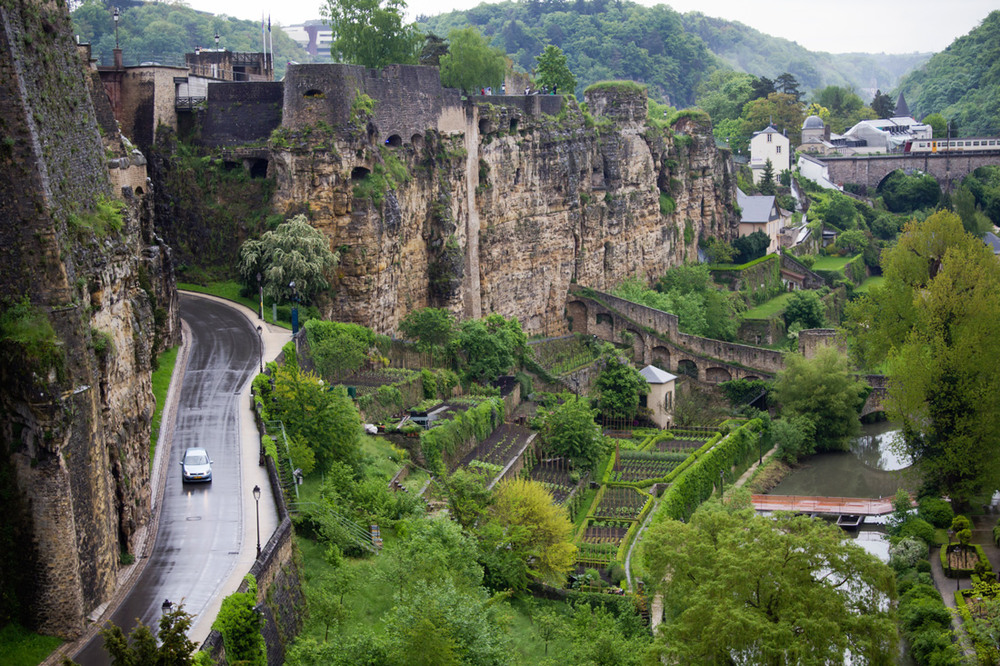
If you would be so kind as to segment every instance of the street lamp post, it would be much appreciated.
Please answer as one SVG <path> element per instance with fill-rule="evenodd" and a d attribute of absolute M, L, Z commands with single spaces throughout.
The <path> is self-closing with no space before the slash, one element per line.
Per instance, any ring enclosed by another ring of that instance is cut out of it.
<path fill-rule="evenodd" d="M 259 324 L 256 328 L 258 334 L 259 344 L 259 357 L 260 361 L 259 368 L 259 372 L 263 374 L 263 364 L 262 359 L 263 355 L 262 332 L 262 328 Z"/>
<path fill-rule="evenodd" d="M 215 42 L 217 52 L 219 50 L 220 36 L 217 30 L 215 36 Z"/>
<path fill-rule="evenodd" d="M 297 298 L 297 294 L 295 282 L 291 281 L 289 285 L 292 292 L 292 329 L 293 337 L 298 331 L 298 319 Z"/>
<path fill-rule="evenodd" d="M 256 276 L 257 278 L 259 293 L 259 305 L 258 318 L 262 320 L 263 318 L 263 295 L 262 280 L 262 276 L 259 271 Z"/>
<path fill-rule="evenodd" d="M 115 28 L 115 34 L 116 44 L 115 48 L 118 49 L 119 47 L 118 30 L 118 26 L 120 18 L 120 12 L 118 7 L 115 7 L 112 16 L 114 22 Z"/>
<path fill-rule="evenodd" d="M 724 498 L 724 477 L 725 471 L 724 469 L 720 469 L 720 499 Z"/>
<path fill-rule="evenodd" d="M 256 512 L 256 530 L 257 536 L 256 555 L 259 560 L 261 554 L 260 539 L 259 510 L 259 501 L 261 493 L 259 485 L 255 485 L 252 491 L 253 496 L 255 500 Z"/>

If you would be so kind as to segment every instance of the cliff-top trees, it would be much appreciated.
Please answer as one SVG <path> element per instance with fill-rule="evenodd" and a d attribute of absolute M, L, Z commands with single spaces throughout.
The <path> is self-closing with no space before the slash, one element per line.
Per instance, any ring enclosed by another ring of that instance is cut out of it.
<path fill-rule="evenodd" d="M 499 89 L 504 77 L 506 66 L 506 55 L 502 49 L 492 47 L 475 26 L 450 31 L 448 37 L 449 42 L 448 53 L 440 58 L 441 76 L 442 85 L 459 88 L 468 93 L 487 86 Z"/>
<path fill-rule="evenodd" d="M 402 18 L 407 4 L 402 0 L 326 0 L 320 7 L 320 14 L 332 30 L 331 55 L 335 61 L 357 64 L 373 68 L 381 68 L 391 64 L 417 64 L 417 54 L 424 38 L 414 23 L 404 24 Z"/>
<path fill-rule="evenodd" d="M 925 485 L 960 502 L 968 502 L 974 495 L 1000 485 L 1000 421 L 995 417 L 1000 410 L 1000 314 L 1000 264 L 981 240 L 965 232 L 957 215 L 942 210 L 923 222 L 909 222 L 895 247 L 887 251 L 883 261 L 885 281 L 847 309 L 855 352 L 871 368 L 885 362 L 890 380 L 886 405 L 888 413 L 903 424 L 905 450 L 921 463 Z"/>
<path fill-rule="evenodd" d="M 330 287 L 325 272 L 333 267 L 339 262 L 339 255 L 329 250 L 329 241 L 323 233 L 311 226 L 304 215 L 298 215 L 263 235 L 260 240 L 250 239 L 241 246 L 239 269 L 242 283 L 249 292 L 257 293 L 257 275 L 261 276 L 264 296 L 275 302 L 288 302 L 292 296 L 291 282 L 295 282 L 295 291 L 299 300 L 308 304 L 317 294 Z"/>
<path fill-rule="evenodd" d="M 558 46 L 550 44 L 545 46 L 543 52 L 534 58 L 537 62 L 536 73 L 536 80 L 538 84 L 554 92 L 561 91 L 565 94 L 573 94 L 576 86 L 576 80 L 567 64 L 567 57 Z"/>

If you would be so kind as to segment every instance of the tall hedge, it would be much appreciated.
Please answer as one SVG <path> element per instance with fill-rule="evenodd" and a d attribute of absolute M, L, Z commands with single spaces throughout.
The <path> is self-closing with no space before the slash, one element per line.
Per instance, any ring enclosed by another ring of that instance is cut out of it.
<path fill-rule="evenodd" d="M 421 433 L 420 442 L 428 467 L 432 470 L 443 471 L 444 466 L 443 453 L 453 454 L 465 443 L 473 439 L 480 443 L 486 440 L 504 420 L 504 403 L 500 397 L 492 397 L 477 405 L 458 414 L 454 418 Z"/>

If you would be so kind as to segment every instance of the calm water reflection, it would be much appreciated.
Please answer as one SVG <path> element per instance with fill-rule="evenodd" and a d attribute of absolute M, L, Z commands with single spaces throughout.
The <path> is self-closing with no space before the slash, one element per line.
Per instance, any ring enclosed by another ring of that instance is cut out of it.
<path fill-rule="evenodd" d="M 798 468 L 794 470 L 777 486 L 769 493 L 783 495 L 802 495 L 876 498 L 894 495 L 897 489 L 916 490 L 919 485 L 919 477 L 910 460 L 892 450 L 891 442 L 898 433 L 897 427 L 891 422 L 862 425 L 862 434 L 852 442 L 851 451 L 817 454 L 801 460 Z"/>

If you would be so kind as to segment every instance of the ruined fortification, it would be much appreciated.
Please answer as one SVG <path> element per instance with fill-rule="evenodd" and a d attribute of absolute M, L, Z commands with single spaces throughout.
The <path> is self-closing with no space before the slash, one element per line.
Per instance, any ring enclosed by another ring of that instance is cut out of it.
<path fill-rule="evenodd" d="M 284 214 L 307 210 L 314 225 L 327 234 L 341 254 L 333 301 L 324 305 L 326 317 L 361 322 L 383 332 L 393 332 L 406 313 L 423 306 L 446 307 L 462 317 L 478 317 L 493 312 L 519 317 L 530 335 L 566 332 L 565 295 L 572 282 L 607 290 L 629 276 L 652 277 L 679 263 L 696 258 L 699 237 L 732 238 L 736 233 L 735 184 L 730 162 L 716 149 L 707 117 L 683 114 L 670 128 L 648 123 L 646 92 L 632 83 L 598 86 L 586 95 L 589 113 L 564 96 L 498 96 L 462 98 L 457 90 L 442 88 L 436 68 L 397 65 L 379 71 L 344 65 L 291 65 L 285 78 L 282 122 L 270 139 L 270 174 L 278 179 L 274 208 Z M 232 133 L 202 136 L 217 146 Z"/>
<path fill-rule="evenodd" d="M 0 535 L 0 623 L 13 618 L 44 633 L 73 637 L 82 630 L 86 614 L 107 600 L 113 590 L 121 560 L 149 512 L 149 434 L 153 400 L 150 383 L 150 364 L 158 344 L 177 338 L 176 301 L 168 250 L 156 240 L 148 207 L 138 189 L 145 184 L 143 160 L 123 147 L 103 95 L 92 96 L 96 79 L 77 55 L 65 3 L 4 0 L 0 3 L 0 367 L 0 494 L 4 517 Z"/>

